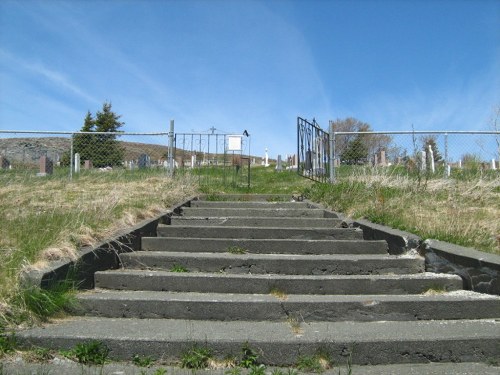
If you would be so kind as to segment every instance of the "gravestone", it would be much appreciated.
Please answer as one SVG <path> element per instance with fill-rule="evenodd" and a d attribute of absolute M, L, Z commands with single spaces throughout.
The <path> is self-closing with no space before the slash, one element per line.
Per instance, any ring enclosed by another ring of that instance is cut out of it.
<path fill-rule="evenodd" d="M 74 158 L 74 171 L 75 173 L 79 173 L 80 171 L 80 155 L 79 153 L 75 153 Z"/>
<path fill-rule="evenodd" d="M 52 175 L 53 171 L 53 164 L 52 160 L 48 157 L 46 156 L 42 156 L 39 161 L 40 171 L 37 175 L 38 176 L 43 176 Z"/>
<path fill-rule="evenodd" d="M 385 150 L 381 150 L 380 153 L 380 165 L 382 166 L 386 166 L 386 155 Z"/>
<path fill-rule="evenodd" d="M 375 167 L 378 166 L 378 156 L 376 153 L 374 156 L 374 165 Z"/>
<path fill-rule="evenodd" d="M 147 154 L 141 154 L 138 159 L 138 168 L 141 169 L 147 168 L 150 167 L 150 156 Z"/>
<path fill-rule="evenodd" d="M 428 145 L 429 154 L 429 158 L 430 168 L 432 173 L 435 173 L 434 153 L 433 152 L 431 145 Z"/>
<path fill-rule="evenodd" d="M 277 161 L 276 170 L 280 172 L 283 170 L 281 155 L 278 155 Z"/>
<path fill-rule="evenodd" d="M 427 166 L 426 163 L 426 157 L 427 155 L 425 151 L 421 151 L 420 168 L 423 171 L 425 171 Z"/>
<path fill-rule="evenodd" d="M 92 169 L 93 167 L 92 161 L 90 160 L 85 160 L 84 163 L 84 169 L 89 170 L 87 169 Z"/>
<path fill-rule="evenodd" d="M 6 158 L 4 156 L 0 156 L 0 168 L 3 169 L 10 169 L 10 161 Z"/>
<path fill-rule="evenodd" d="M 492 159 L 491 164 L 491 170 L 496 170 L 496 160 L 494 159 Z"/>

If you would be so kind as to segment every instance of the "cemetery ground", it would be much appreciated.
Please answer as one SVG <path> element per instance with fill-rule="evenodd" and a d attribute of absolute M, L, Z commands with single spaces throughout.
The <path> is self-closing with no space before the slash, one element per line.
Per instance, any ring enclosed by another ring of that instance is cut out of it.
<path fill-rule="evenodd" d="M 174 204 L 201 193 L 207 194 L 212 199 L 223 199 L 225 193 L 266 193 L 299 194 L 353 218 L 363 217 L 371 221 L 414 233 L 423 238 L 433 238 L 500 255 L 500 179 L 496 173 L 486 174 L 481 171 L 453 176 L 449 179 L 415 175 L 396 168 L 377 169 L 352 166 L 345 166 L 338 171 L 338 182 L 333 185 L 320 185 L 301 177 L 292 171 L 275 172 L 274 168 L 252 167 L 251 188 L 213 184 L 200 186 L 201 178 L 193 172 L 168 178 L 162 170 L 86 172 L 69 181 L 66 173 L 55 170 L 53 176 L 39 177 L 29 173 L 17 174 L 7 170 L 0 173 L 0 251 L 2 258 L 0 266 L 0 356 L 20 355 L 15 346 L 15 338 L 8 334 L 13 327 L 34 324 L 60 316 L 72 301 L 72 282 L 62 285 L 61 290 L 26 290 L 19 285 L 19 274 L 22 269 L 39 267 L 46 262 L 66 257 L 72 258 L 80 246 L 95 244 L 118 230 L 131 226 L 141 220 L 162 213 Z M 50 353 L 26 353 L 21 355 L 41 360 Z"/>

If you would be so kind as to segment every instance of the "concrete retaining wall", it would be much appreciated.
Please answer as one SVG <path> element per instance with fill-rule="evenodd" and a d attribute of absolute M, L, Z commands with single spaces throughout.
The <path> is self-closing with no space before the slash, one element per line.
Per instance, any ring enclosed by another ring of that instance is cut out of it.
<path fill-rule="evenodd" d="M 173 213 L 178 213 L 181 207 L 188 205 L 193 198 L 185 202 L 174 205 L 171 209 L 153 218 L 145 220 L 132 227 L 117 233 L 111 238 L 101 243 L 94 247 L 87 246 L 80 249 L 77 259 L 73 261 L 69 259 L 51 262 L 47 267 L 39 270 L 30 270 L 21 274 L 21 284 L 25 286 L 38 286 L 42 288 L 49 288 L 53 283 L 64 280 L 69 277 L 79 283 L 79 288 L 84 289 L 90 289 L 94 287 L 94 273 L 97 271 L 119 268 L 120 264 L 119 256 L 122 253 L 141 250 L 141 237 L 152 237 L 156 236 L 156 230 L 159 223 L 167 223 Z"/>
<path fill-rule="evenodd" d="M 365 240 L 378 240 L 383 239 L 388 242 L 390 254 L 398 255 L 411 250 L 415 250 L 425 257 L 425 266 L 427 272 L 445 273 L 459 275 L 463 280 L 465 289 L 483 293 L 500 295 L 500 256 L 440 241 L 430 239 L 424 240 L 413 234 L 387 227 L 364 220 L 351 221 L 345 220 L 345 225 L 362 228 Z"/>

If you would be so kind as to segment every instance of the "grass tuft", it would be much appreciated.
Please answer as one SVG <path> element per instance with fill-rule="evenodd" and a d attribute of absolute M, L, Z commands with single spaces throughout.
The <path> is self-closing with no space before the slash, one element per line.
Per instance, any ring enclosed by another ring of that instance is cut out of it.
<path fill-rule="evenodd" d="M 209 348 L 205 347 L 200 347 L 196 345 L 190 349 L 184 352 L 181 357 L 181 367 L 191 369 L 203 369 L 208 367 L 209 361 L 212 357 L 212 352 Z"/>

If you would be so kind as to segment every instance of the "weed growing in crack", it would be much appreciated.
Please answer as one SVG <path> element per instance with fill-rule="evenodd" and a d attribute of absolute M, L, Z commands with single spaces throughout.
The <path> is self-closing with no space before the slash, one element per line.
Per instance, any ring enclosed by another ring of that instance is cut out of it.
<path fill-rule="evenodd" d="M 265 372 L 266 368 L 265 365 L 261 364 L 259 365 L 252 365 L 249 369 L 248 375 L 263 375 L 267 374 Z"/>
<path fill-rule="evenodd" d="M 62 352 L 63 355 L 71 359 L 76 359 L 76 361 L 82 364 L 99 365 L 103 365 L 106 361 L 110 350 L 105 344 L 99 341 L 93 341 L 85 342 L 77 344 L 74 348 L 68 351 Z"/>
<path fill-rule="evenodd" d="M 332 365 L 332 361 L 329 353 L 327 349 L 323 348 L 319 348 L 315 355 L 309 356 L 302 356 L 298 358 L 296 365 L 297 369 L 307 372 L 321 373 L 326 370 L 331 369 Z"/>
<path fill-rule="evenodd" d="M 170 272 L 184 273 L 189 272 L 184 266 L 175 264 L 170 268 Z"/>
<path fill-rule="evenodd" d="M 149 367 L 154 363 L 154 359 L 152 357 L 148 356 L 140 356 L 137 354 L 133 356 L 132 361 L 136 366 L 143 367 Z"/>
<path fill-rule="evenodd" d="M 287 300 L 288 298 L 288 297 L 287 293 L 277 288 L 272 288 L 269 293 L 276 298 L 281 301 Z"/>
<path fill-rule="evenodd" d="M 247 341 L 243 346 L 241 351 L 242 353 L 242 358 L 240 362 L 240 366 L 246 368 L 250 368 L 257 365 L 258 355 L 255 350 L 250 347 Z"/>
<path fill-rule="evenodd" d="M 300 321 L 295 317 L 291 316 L 290 315 L 287 319 L 287 322 L 290 326 L 294 334 L 299 335 L 303 333 L 303 330 L 302 330 Z"/>
<path fill-rule="evenodd" d="M 430 285 L 426 291 L 421 294 L 428 295 L 436 295 L 443 294 L 447 292 L 444 286 L 435 284 L 431 285 Z"/>
<path fill-rule="evenodd" d="M 190 349 L 183 353 L 181 359 L 181 367 L 191 369 L 202 369 L 207 367 L 208 363 L 212 356 L 212 351 L 208 348 L 195 345 Z"/>
<path fill-rule="evenodd" d="M 227 248 L 227 252 L 228 252 L 232 254 L 243 254 L 247 253 L 247 250 L 244 248 L 237 246 L 231 246 Z"/>

